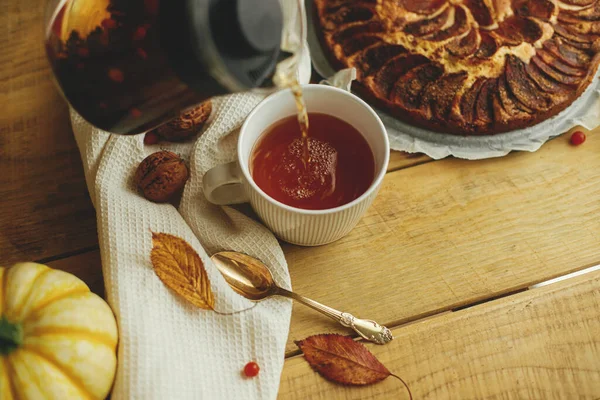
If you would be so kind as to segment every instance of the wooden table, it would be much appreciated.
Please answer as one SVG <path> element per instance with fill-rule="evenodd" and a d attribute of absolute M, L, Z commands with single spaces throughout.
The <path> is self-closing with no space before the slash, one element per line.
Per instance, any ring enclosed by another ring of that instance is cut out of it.
<path fill-rule="evenodd" d="M 516 153 L 500 159 L 473 162 L 450 159 L 434 162 L 426 157 L 393 153 L 389 171 L 377 200 L 352 234 L 336 243 L 318 248 L 303 248 L 284 244 L 294 287 L 298 292 L 363 317 L 370 317 L 392 328 L 396 338 L 389 346 L 368 346 L 391 371 L 407 380 L 415 398 L 444 399 L 491 398 L 600 399 L 600 270 L 534 289 L 532 285 L 600 264 L 600 130 L 590 133 L 586 143 L 578 147 L 568 145 L 568 134 L 553 140 L 536 153 Z M 5 0 L 0 3 L 0 261 L 4 266 L 18 260 L 36 260 L 78 275 L 98 294 L 103 291 L 94 212 L 86 191 L 81 163 L 70 129 L 67 109 L 53 86 L 40 40 L 43 0 Z M 366 388 L 347 388 L 331 384 L 312 371 L 292 342 L 318 332 L 347 332 L 303 307 L 295 305 L 280 391 L 281 399 L 339 399 L 407 398 L 398 381 L 391 379 Z"/>

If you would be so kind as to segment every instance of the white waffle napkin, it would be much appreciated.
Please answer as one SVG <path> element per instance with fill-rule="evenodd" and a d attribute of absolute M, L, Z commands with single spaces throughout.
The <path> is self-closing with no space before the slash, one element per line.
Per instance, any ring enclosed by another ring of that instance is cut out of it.
<path fill-rule="evenodd" d="M 277 240 L 265 227 L 232 208 L 215 206 L 207 202 L 202 193 L 202 176 L 214 165 L 234 161 L 239 129 L 248 114 L 264 97 L 257 94 L 238 94 L 213 99 L 213 111 L 200 136 L 193 143 L 144 146 L 143 135 L 131 137 L 112 135 L 92 127 L 75 112 L 71 114 L 72 124 L 83 161 L 88 188 L 97 213 L 98 231 L 107 299 L 116 314 L 119 326 L 118 370 L 112 396 L 113 400 L 254 399 L 273 399 L 277 395 L 292 307 L 289 300 L 274 298 L 263 301 L 250 310 L 233 315 L 219 315 L 214 312 L 196 308 L 183 301 L 161 282 L 154 272 L 150 261 L 151 231 L 169 233 L 185 239 L 198 253 L 204 263 L 216 300 L 215 308 L 223 313 L 250 308 L 253 304 L 232 291 L 208 257 L 221 249 L 238 251 L 258 257 L 269 266 L 277 283 L 290 289 L 290 280 L 285 259 Z M 185 188 L 179 210 L 168 204 L 153 204 L 136 192 L 133 177 L 137 166 L 147 155 L 166 148 L 181 155 L 189 164 L 191 176 Z M 256 361 L 261 369 L 258 377 L 251 379 L 244 378 L 241 371 L 248 361 Z M 299 78 L 303 82 L 308 82 L 310 75 L 310 61 L 305 50 Z M 299 18 L 293 12 L 288 18 Z"/>

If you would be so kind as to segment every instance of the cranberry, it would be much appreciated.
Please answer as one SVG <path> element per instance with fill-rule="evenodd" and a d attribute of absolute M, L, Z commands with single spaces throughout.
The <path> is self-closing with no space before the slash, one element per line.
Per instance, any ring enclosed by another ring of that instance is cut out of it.
<path fill-rule="evenodd" d="M 136 51 L 138 56 L 143 59 L 147 59 L 147 54 L 145 50 L 141 48 L 137 48 L 137 50 Z"/>
<path fill-rule="evenodd" d="M 105 18 L 107 19 L 102 20 L 101 25 L 106 29 L 112 29 L 116 28 L 117 24 L 117 22 L 113 19 L 109 18 Z"/>
<path fill-rule="evenodd" d="M 570 143 L 573 145 L 577 146 L 585 142 L 586 138 L 586 134 L 581 131 L 576 131 L 571 135 L 570 139 Z"/>
<path fill-rule="evenodd" d="M 158 12 L 159 5 L 158 0 L 144 0 L 145 8 L 147 12 L 148 13 L 152 15 L 156 15 Z"/>
<path fill-rule="evenodd" d="M 153 145 L 159 142 L 159 137 L 157 133 L 153 131 L 150 131 L 145 134 L 144 140 L 144 144 L 147 145 Z"/>
<path fill-rule="evenodd" d="M 141 116 L 142 115 L 142 111 L 141 111 L 137 108 L 133 107 L 135 108 L 131 108 L 129 112 L 132 117 L 137 118 Z"/>
<path fill-rule="evenodd" d="M 260 368 L 256 362 L 252 361 L 252 362 L 247 363 L 244 368 L 244 375 L 247 377 L 253 377 L 257 376 L 260 370 Z"/>
<path fill-rule="evenodd" d="M 108 46 L 109 42 L 109 37 L 106 31 L 104 31 L 100 36 L 99 41 L 101 45 L 105 47 Z"/>
<path fill-rule="evenodd" d="M 144 39 L 146 35 L 147 32 L 145 27 L 141 26 L 135 30 L 135 31 L 133 35 L 133 40 L 135 41 L 139 41 Z"/>
<path fill-rule="evenodd" d="M 124 81 L 124 75 L 122 71 L 120 69 L 116 68 L 110 68 L 108 72 L 108 75 L 111 80 L 115 82 L 120 83 Z"/>

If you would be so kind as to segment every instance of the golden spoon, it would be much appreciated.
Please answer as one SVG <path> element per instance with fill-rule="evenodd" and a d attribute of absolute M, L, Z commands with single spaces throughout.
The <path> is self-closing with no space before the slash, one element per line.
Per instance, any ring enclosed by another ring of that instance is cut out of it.
<path fill-rule="evenodd" d="M 235 292 L 253 301 L 259 301 L 275 295 L 291 298 L 337 321 L 343 326 L 353 328 L 362 338 L 380 344 L 389 343 L 393 338 L 390 330 L 374 321 L 357 318 L 350 314 L 336 310 L 277 286 L 269 269 L 264 263 L 250 256 L 241 253 L 225 251 L 214 254 L 211 259 Z"/>

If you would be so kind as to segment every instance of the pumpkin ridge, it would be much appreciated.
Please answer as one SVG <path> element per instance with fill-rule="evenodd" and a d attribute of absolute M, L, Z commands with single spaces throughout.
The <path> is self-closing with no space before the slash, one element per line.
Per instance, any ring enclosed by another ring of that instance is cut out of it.
<path fill-rule="evenodd" d="M 51 298 L 44 302 L 40 304 L 29 312 L 28 315 L 24 316 L 22 320 L 23 324 L 28 321 L 37 316 L 36 314 L 42 310 L 49 305 L 55 302 L 69 297 L 74 296 L 81 294 L 91 293 L 87 287 L 85 289 L 81 289 L 77 288 L 63 293 L 52 298 Z"/>
<path fill-rule="evenodd" d="M 106 335 L 92 332 L 80 329 L 56 327 L 49 327 L 39 328 L 27 333 L 27 336 L 34 337 L 39 337 L 47 335 L 67 335 L 70 337 L 79 337 L 91 342 L 104 345 L 112 349 L 117 346 L 117 341 Z"/>
<path fill-rule="evenodd" d="M 48 268 L 39 273 L 33 280 L 29 286 L 29 290 L 26 295 L 22 297 L 22 301 L 18 305 L 11 313 L 14 317 L 15 316 L 19 315 L 23 308 L 27 303 L 32 295 L 32 294 L 37 283 L 40 278 L 41 277 L 52 271 L 52 269 Z"/>
<path fill-rule="evenodd" d="M 95 396 L 87 389 L 83 383 L 79 381 L 77 377 L 74 376 L 66 370 L 67 369 L 52 357 L 40 350 L 33 347 L 34 346 L 23 345 L 20 349 L 36 356 L 43 359 L 47 362 L 53 366 L 69 380 L 81 393 L 86 399 L 94 400 Z"/>
<path fill-rule="evenodd" d="M 8 282 L 7 275 L 8 268 L 1 267 L 2 269 L 2 273 L 0 285 L 0 315 L 4 315 L 5 303 L 6 291 Z"/>
<path fill-rule="evenodd" d="M 9 392 L 11 396 L 11 400 L 19 400 L 20 396 L 17 395 L 16 389 L 14 385 L 13 379 L 10 377 L 14 376 L 14 371 L 10 362 L 9 360 L 9 356 L 3 358 L 3 362 L 5 367 L 6 375 L 7 383 L 8 381 Z"/>

